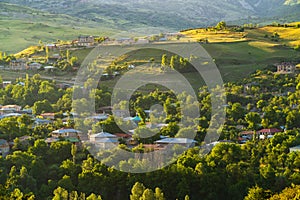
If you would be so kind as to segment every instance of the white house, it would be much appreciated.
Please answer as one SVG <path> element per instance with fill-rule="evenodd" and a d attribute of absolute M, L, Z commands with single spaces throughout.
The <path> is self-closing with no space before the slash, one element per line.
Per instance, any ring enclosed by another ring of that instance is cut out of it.
<path fill-rule="evenodd" d="M 300 150 L 300 145 L 297 146 L 289 148 L 290 152 L 299 152 Z"/>
<path fill-rule="evenodd" d="M 257 131 L 259 135 L 259 138 L 262 139 L 267 139 L 272 138 L 275 134 L 276 133 L 281 132 L 283 131 L 276 128 L 270 128 L 268 129 L 264 129 Z"/>
<path fill-rule="evenodd" d="M 80 46 L 87 46 L 85 47 L 93 46 L 95 43 L 95 37 L 93 36 L 80 36 L 78 37 L 78 41 L 77 45 Z"/>
<path fill-rule="evenodd" d="M 90 135 L 90 142 L 94 144 L 97 148 L 105 149 L 109 149 L 115 147 L 119 144 L 118 137 L 112 134 L 105 132 L 101 132 L 96 134 Z"/>
<path fill-rule="evenodd" d="M 112 138 L 116 139 L 118 137 L 114 135 L 106 132 L 99 132 L 101 133 L 94 134 L 89 136 L 90 140 L 90 142 L 97 142 L 105 138 Z"/>
<path fill-rule="evenodd" d="M 4 88 L 8 85 L 12 84 L 12 81 L 3 81 L 2 86 L 3 84 L 3 88 Z"/>
<path fill-rule="evenodd" d="M 67 129 L 59 129 L 52 132 L 52 137 L 63 137 L 74 138 L 78 138 L 78 135 L 81 131 L 75 129 L 71 129 L 65 128 Z"/>
<path fill-rule="evenodd" d="M 28 64 L 28 69 L 33 70 L 37 70 L 41 68 L 42 66 L 42 64 L 35 62 Z"/>
<path fill-rule="evenodd" d="M 95 143 L 96 147 L 103 149 L 110 149 L 115 147 L 119 145 L 117 144 L 119 144 L 118 139 L 114 138 L 104 138 L 100 140 L 99 140 Z"/>

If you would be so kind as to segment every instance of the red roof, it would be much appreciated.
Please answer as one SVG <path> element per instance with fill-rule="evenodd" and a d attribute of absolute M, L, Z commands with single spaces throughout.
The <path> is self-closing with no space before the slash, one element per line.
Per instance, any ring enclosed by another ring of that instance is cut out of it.
<path fill-rule="evenodd" d="M 275 128 L 272 128 L 268 129 L 263 129 L 257 132 L 262 133 L 272 133 L 283 132 L 279 129 Z"/>
<path fill-rule="evenodd" d="M 240 134 L 249 135 L 255 134 L 254 133 L 254 131 L 243 131 L 241 132 L 240 133 Z"/>

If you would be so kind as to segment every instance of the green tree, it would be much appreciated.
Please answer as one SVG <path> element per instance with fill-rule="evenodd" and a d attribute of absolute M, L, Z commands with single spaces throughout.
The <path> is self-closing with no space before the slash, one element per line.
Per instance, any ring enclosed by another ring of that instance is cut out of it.
<path fill-rule="evenodd" d="M 147 188 L 148 189 L 145 189 L 141 198 L 139 199 L 142 200 L 155 200 L 155 196 L 152 190 Z"/>
<path fill-rule="evenodd" d="M 46 62 L 48 62 L 49 54 L 49 49 L 47 45 L 45 49 L 46 58 Z"/>
<path fill-rule="evenodd" d="M 22 200 L 24 195 L 20 190 L 20 189 L 17 188 L 15 189 L 14 190 L 10 195 L 10 199 L 18 200 Z"/>
<path fill-rule="evenodd" d="M 169 65 L 169 63 L 168 58 L 166 54 L 163 54 L 162 56 L 161 63 L 161 67 L 164 72 L 165 70 Z"/>
<path fill-rule="evenodd" d="M 259 127 L 260 122 L 261 124 L 261 119 L 260 115 L 256 112 L 250 112 L 246 114 L 245 119 L 245 120 L 248 124 L 248 128 L 251 129 L 257 130 Z"/>
<path fill-rule="evenodd" d="M 58 181 L 58 186 L 59 186 L 66 189 L 67 191 L 71 191 L 75 188 L 70 177 L 71 176 L 64 175 L 61 180 Z"/>
<path fill-rule="evenodd" d="M 68 191 L 63 188 L 59 187 L 55 189 L 53 193 L 54 194 L 54 198 L 53 196 L 52 200 L 68 200 Z"/>
<path fill-rule="evenodd" d="M 99 194 L 98 196 L 93 193 L 89 195 L 86 199 L 87 200 L 102 200 L 101 196 Z"/>
<path fill-rule="evenodd" d="M 236 103 L 232 104 L 231 108 L 227 110 L 227 112 L 229 115 L 233 120 L 233 121 L 237 122 L 239 119 L 243 119 L 245 114 L 245 110 L 240 103 Z"/>
<path fill-rule="evenodd" d="M 164 194 L 163 193 L 161 189 L 157 187 L 156 186 L 154 195 L 156 200 L 165 200 Z"/>
<path fill-rule="evenodd" d="M 44 101 L 39 101 L 35 102 L 32 108 L 33 114 L 39 115 L 40 114 L 48 112 L 52 112 L 53 110 L 52 106 L 48 100 L 42 100 Z"/>
<path fill-rule="evenodd" d="M 298 127 L 300 127 L 300 112 L 298 110 L 294 110 L 290 111 L 289 109 L 286 119 L 286 128 L 288 129 L 292 129 Z"/>
<path fill-rule="evenodd" d="M 248 195 L 245 198 L 245 200 L 264 200 L 268 198 L 269 198 L 269 193 L 264 190 L 263 188 L 256 186 L 254 187 L 249 189 Z"/>
<path fill-rule="evenodd" d="M 132 188 L 131 191 L 130 200 L 140 200 L 146 188 L 145 187 L 142 183 L 136 182 Z"/>
<path fill-rule="evenodd" d="M 175 69 L 176 65 L 176 59 L 177 57 L 176 56 L 172 56 L 170 62 L 170 67 L 171 69 Z"/>
<path fill-rule="evenodd" d="M 159 139 L 159 134 L 158 130 L 148 128 L 145 126 L 141 126 L 134 130 L 133 138 L 139 142 L 145 144 L 150 144 Z"/>
<path fill-rule="evenodd" d="M 225 21 L 220 21 L 216 26 L 215 28 L 218 30 L 221 30 L 226 29 L 227 25 Z"/>
<path fill-rule="evenodd" d="M 77 147 L 75 144 L 72 144 L 71 153 L 73 160 L 74 165 L 76 163 L 76 159 Z"/>
<path fill-rule="evenodd" d="M 286 188 L 278 194 L 273 195 L 270 199 L 271 200 L 293 200 L 291 199 L 295 200 L 300 199 L 300 185 L 293 185 L 290 187 Z"/>

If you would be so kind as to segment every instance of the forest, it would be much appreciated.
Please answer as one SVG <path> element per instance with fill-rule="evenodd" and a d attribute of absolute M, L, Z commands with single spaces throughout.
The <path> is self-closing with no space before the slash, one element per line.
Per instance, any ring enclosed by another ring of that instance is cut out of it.
<path fill-rule="evenodd" d="M 0 199 L 114 199 L 118 200 L 127 199 L 135 200 L 192 199 L 243 199 L 247 200 L 268 199 L 300 199 L 300 151 L 290 151 L 290 148 L 300 145 L 300 136 L 299 132 L 300 122 L 299 98 L 300 94 L 300 75 L 274 73 L 274 66 L 264 70 L 258 70 L 248 78 L 234 82 L 229 82 L 225 84 L 227 104 L 224 108 L 226 112 L 226 120 L 224 125 L 215 131 L 220 136 L 219 141 L 208 155 L 202 155 L 201 147 L 209 125 L 214 118 L 211 112 L 211 94 L 207 87 L 200 87 L 197 96 L 197 100 L 183 94 L 182 98 L 187 102 L 191 111 L 199 109 L 200 117 L 192 120 L 193 126 L 196 130 L 196 146 L 187 150 L 169 165 L 159 170 L 140 174 L 122 172 L 106 165 L 107 160 L 100 160 L 93 156 L 84 145 L 76 145 L 63 139 L 49 145 L 45 141 L 52 131 L 61 128 L 78 128 L 71 115 L 74 103 L 84 106 L 85 101 L 81 99 L 72 100 L 72 92 L 81 92 L 82 88 L 60 88 L 56 82 L 44 80 L 37 74 L 31 78 L 17 79 L 14 83 L 0 89 L 0 105 L 8 105 L 17 104 L 23 108 L 32 109 L 32 115 L 24 114 L 20 116 L 4 117 L 0 119 L 0 138 L 12 142 L 12 147 L 8 155 L 0 158 Z M 184 135 L 186 130 L 180 128 L 180 100 L 170 91 L 166 91 L 159 88 L 147 93 L 138 90 L 131 98 L 129 104 L 132 116 L 136 113 L 142 119 L 132 137 L 138 142 L 134 148 L 128 148 L 122 143 L 113 151 L 117 152 L 121 149 L 134 152 L 148 152 L 143 144 L 152 144 L 153 140 L 160 135 L 171 137 Z M 154 104 L 161 104 L 165 114 L 162 119 L 167 125 L 159 130 L 157 135 L 146 139 L 142 137 L 143 132 L 152 130 L 145 126 L 154 116 L 147 116 L 144 111 L 150 108 Z M 106 120 L 95 122 L 85 118 L 81 125 L 91 125 L 93 134 L 102 130 L 114 134 L 121 132 L 113 116 L 109 116 Z M 256 137 L 243 144 L 238 143 L 241 131 L 257 131 L 263 128 L 276 128 L 283 130 L 268 139 L 262 140 Z M 95 99 L 95 108 L 99 108 L 109 105 L 112 93 L 108 88 L 99 86 L 92 92 Z M 55 113 L 55 118 L 51 123 L 44 125 L 33 125 L 33 117 L 48 112 Z M 62 121 L 63 113 L 69 113 L 70 120 L 66 123 Z M 140 161 L 135 167 L 147 167 L 147 162 Z M 119 164 L 120 168 L 130 161 L 122 160 Z M 23 136 L 31 136 L 26 140 L 19 140 Z M 83 86 L 89 88 L 88 82 Z"/>

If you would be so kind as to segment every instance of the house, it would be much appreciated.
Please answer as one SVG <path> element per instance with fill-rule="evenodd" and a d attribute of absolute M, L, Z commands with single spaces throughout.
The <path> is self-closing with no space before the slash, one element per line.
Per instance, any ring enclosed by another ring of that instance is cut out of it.
<path fill-rule="evenodd" d="M 271 138 L 273 137 L 275 133 L 282 132 L 282 130 L 275 128 L 271 128 L 267 129 L 263 129 L 256 132 L 258 133 L 260 139 L 264 139 Z"/>
<path fill-rule="evenodd" d="M 99 132 L 101 133 L 93 134 L 89 136 L 90 142 L 97 142 L 103 139 L 104 138 L 112 138 L 116 139 L 117 137 L 118 136 L 105 132 Z"/>
<path fill-rule="evenodd" d="M 118 139 L 112 138 L 104 138 L 100 140 L 99 140 L 95 143 L 94 144 L 97 148 L 104 149 L 110 149 L 115 147 L 118 146 L 119 142 Z"/>
<path fill-rule="evenodd" d="M 241 132 L 240 133 L 240 137 L 246 140 L 251 140 L 255 134 L 255 131 L 243 131 Z"/>
<path fill-rule="evenodd" d="M 79 36 L 78 39 L 77 45 L 79 46 L 83 46 L 87 47 L 92 46 L 95 44 L 95 37 L 93 36 Z"/>
<path fill-rule="evenodd" d="M 290 152 L 300 152 L 300 145 L 297 146 L 289 148 Z"/>
<path fill-rule="evenodd" d="M 44 69 L 45 70 L 49 72 L 54 72 L 54 70 L 59 69 L 53 66 L 47 65 L 49 66 L 45 66 Z"/>
<path fill-rule="evenodd" d="M 55 118 L 55 113 L 44 113 L 39 116 L 44 117 L 42 118 L 47 119 L 54 120 Z"/>
<path fill-rule="evenodd" d="M 100 114 L 93 116 L 88 117 L 87 119 L 92 119 L 94 121 L 103 121 L 107 119 L 108 118 L 108 114 L 107 114 L 103 113 L 105 114 Z"/>
<path fill-rule="evenodd" d="M 5 140 L 4 139 L 0 139 L 0 156 L 3 156 L 4 157 L 9 153 L 10 149 L 9 143 Z"/>
<path fill-rule="evenodd" d="M 20 111 L 25 114 L 32 115 L 32 111 L 33 112 L 31 108 L 26 108 L 28 109 L 24 108 Z"/>
<path fill-rule="evenodd" d="M 106 132 L 99 132 L 101 133 L 94 134 L 89 137 L 91 143 L 92 143 L 98 148 L 105 149 L 109 149 L 117 146 L 119 143 L 117 136 Z"/>
<path fill-rule="evenodd" d="M 72 85 L 71 84 L 63 83 L 59 83 L 61 84 L 56 84 L 57 87 L 61 89 L 65 90 L 72 87 Z M 53 68 L 56 69 L 58 68 Z"/>
<path fill-rule="evenodd" d="M 49 65 L 53 65 L 55 63 L 60 59 L 61 59 L 61 58 L 60 54 L 53 54 L 49 56 L 47 62 Z"/>
<path fill-rule="evenodd" d="M 67 138 L 78 138 L 78 134 L 82 132 L 80 131 L 75 129 L 63 128 L 61 129 L 56 130 L 51 133 L 52 137 L 57 138 L 62 137 L 66 139 Z"/>
<path fill-rule="evenodd" d="M 134 39 L 130 38 L 121 38 L 116 40 L 117 44 L 125 45 L 129 45 L 135 43 Z"/>
<path fill-rule="evenodd" d="M 162 38 L 160 38 L 159 41 L 162 42 L 168 41 L 168 38 L 164 37 Z"/>
<path fill-rule="evenodd" d="M 57 45 L 53 43 L 48 43 L 50 44 L 46 44 L 45 47 L 46 48 L 50 49 L 48 50 L 53 50 L 57 48 Z"/>
<path fill-rule="evenodd" d="M 4 89 L 7 85 L 13 84 L 12 83 L 12 81 L 3 81 L 2 85 Z"/>
<path fill-rule="evenodd" d="M 19 59 L 15 60 L 12 60 L 10 63 L 10 69 L 13 70 L 26 70 L 26 61 L 23 59 Z"/>
<path fill-rule="evenodd" d="M 136 116 L 131 118 L 130 120 L 136 123 L 137 125 L 140 121 L 141 123 L 141 118 L 140 117 L 136 115 Z"/>
<path fill-rule="evenodd" d="M 22 115 L 18 113 L 7 113 L 9 114 L 5 114 L 1 116 L 2 118 L 11 117 L 19 117 Z"/>
<path fill-rule="evenodd" d="M 25 86 L 25 83 L 23 82 L 18 82 L 17 85 L 24 86 Z"/>
<path fill-rule="evenodd" d="M 0 105 L 0 112 L 3 113 L 11 113 L 20 112 L 21 110 L 21 106 L 15 105 L 6 105 L 1 107 Z"/>
<path fill-rule="evenodd" d="M 143 38 L 139 38 L 138 41 L 137 39 L 135 43 L 138 44 L 148 44 L 150 41 L 147 39 Z"/>
<path fill-rule="evenodd" d="M 290 63 L 286 62 L 285 62 L 283 63 L 282 63 L 278 65 L 277 66 L 277 73 L 282 74 L 290 74 L 295 73 L 296 66 Z"/>
<path fill-rule="evenodd" d="M 34 126 L 45 125 L 52 123 L 52 121 L 45 119 L 35 118 L 34 122 Z"/>
<path fill-rule="evenodd" d="M 29 64 L 28 65 L 27 69 L 34 70 L 39 70 L 42 66 L 42 64 L 35 62 Z"/>
<path fill-rule="evenodd" d="M 80 139 L 79 134 L 81 134 L 81 131 L 73 129 L 63 128 L 61 129 L 59 129 L 52 132 L 51 135 L 52 137 L 45 139 L 45 142 L 49 144 L 53 143 L 61 140 L 68 141 L 76 145 L 79 145 L 80 143 Z"/>
<path fill-rule="evenodd" d="M 155 143 L 163 146 L 172 145 L 177 145 L 175 144 L 187 147 L 194 147 L 197 142 L 198 141 L 192 140 L 194 139 L 184 138 L 166 138 L 159 140 L 155 141 Z"/>

